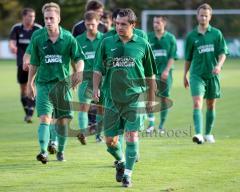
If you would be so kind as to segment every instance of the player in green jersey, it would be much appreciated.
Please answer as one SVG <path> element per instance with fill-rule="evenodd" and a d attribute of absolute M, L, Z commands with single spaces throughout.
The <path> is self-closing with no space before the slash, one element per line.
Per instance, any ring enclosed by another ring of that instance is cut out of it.
<path fill-rule="evenodd" d="M 212 9 L 210 5 L 206 4 L 202 4 L 197 10 L 197 15 L 198 25 L 193 31 L 189 33 L 186 39 L 185 50 L 185 59 L 184 80 L 184 84 L 185 88 L 189 87 L 190 83 L 191 94 L 193 99 L 193 117 L 195 132 L 195 134 L 192 141 L 201 144 L 205 141 L 211 143 L 216 142 L 211 132 L 213 127 L 216 115 L 215 113 L 216 99 L 220 97 L 220 88 L 219 75 L 220 73 L 228 52 L 224 38 L 220 30 L 213 27 L 209 24 L 212 16 Z M 205 132 L 203 138 L 203 120 L 202 113 L 203 99 L 206 99 L 207 110 L 206 113 L 206 123 Z M 187 74 L 190 68 L 190 82 L 188 79 Z"/>
<path fill-rule="evenodd" d="M 129 187 L 132 185 L 131 180 L 132 171 L 138 154 L 139 138 L 138 131 L 142 130 L 144 122 L 144 113 L 140 113 L 138 109 L 144 103 L 141 97 L 146 90 L 146 81 L 148 86 L 148 95 L 147 104 L 148 108 L 152 108 L 155 95 L 155 82 L 154 75 L 156 72 L 156 67 L 151 47 L 147 41 L 133 33 L 136 20 L 135 13 L 130 9 L 122 9 L 118 14 L 116 21 L 116 28 L 117 34 L 103 39 L 96 53 L 96 62 L 94 66 L 93 87 L 93 95 L 96 101 L 100 97 L 99 86 L 102 75 L 104 75 L 103 89 L 104 91 L 104 107 L 105 111 L 104 116 L 104 133 L 106 137 L 107 151 L 119 162 L 116 166 L 116 179 L 118 182 L 122 182 L 122 186 Z M 125 158 L 124 158 L 122 146 L 118 140 L 118 136 L 123 134 L 125 132 L 126 145 Z"/>
<path fill-rule="evenodd" d="M 87 112 L 89 111 L 90 105 L 93 100 L 92 95 L 92 75 L 95 56 L 95 52 L 98 46 L 102 39 L 103 35 L 102 33 L 98 31 L 98 27 L 100 19 L 99 15 L 95 12 L 93 11 L 89 11 L 85 13 L 84 18 L 84 22 L 87 30 L 82 34 L 76 37 L 77 41 L 79 45 L 82 49 L 84 53 L 86 58 L 85 60 L 83 80 L 82 84 L 79 85 L 78 93 L 79 97 L 80 104 L 79 121 L 80 134 L 78 136 L 79 141 L 84 145 L 86 144 L 86 137 L 88 130 L 87 131 L 88 125 L 88 116 Z M 96 141 L 101 143 L 102 139 L 100 135 L 100 129 L 96 136 Z M 97 122 L 101 122 L 101 116 L 97 114 Z M 100 125 L 102 123 L 99 123 L 99 127 Z"/>
<path fill-rule="evenodd" d="M 169 96 L 172 83 L 172 72 L 174 61 L 177 57 L 176 53 L 177 51 L 176 40 L 173 34 L 165 30 L 166 25 L 167 21 L 166 22 L 167 17 L 159 15 L 153 18 L 153 24 L 154 32 L 148 33 L 148 40 L 152 48 L 154 55 L 157 68 L 157 73 L 156 77 L 157 81 L 158 91 L 157 95 L 160 97 L 161 104 L 160 115 L 160 123 L 158 128 L 160 133 L 164 133 L 164 124 L 167 118 L 168 111 L 167 100 Z M 149 125 L 146 131 L 149 133 L 153 132 L 154 128 L 154 124 L 155 118 L 154 113 L 149 113 Z"/>
<path fill-rule="evenodd" d="M 55 107 L 49 97 L 51 90 L 60 82 L 64 83 L 68 87 L 69 82 L 64 80 L 70 76 L 70 61 L 73 61 L 72 67 L 73 69 L 73 74 L 71 78 L 71 85 L 75 88 L 82 78 L 81 72 L 83 71 L 84 63 L 84 55 L 80 50 L 75 38 L 67 31 L 59 26 L 60 20 L 60 8 L 58 4 L 54 3 L 47 3 L 42 7 L 42 12 L 44 17 L 45 27 L 41 30 L 41 34 L 35 37 L 32 42 L 31 59 L 29 68 L 28 91 L 28 95 L 32 98 L 36 96 L 37 111 L 40 122 L 38 133 L 40 148 L 40 152 L 37 156 L 37 160 L 45 164 L 48 162 L 47 148 L 49 140 L 49 127 L 53 113 L 56 120 L 57 118 L 56 129 L 58 133 L 58 145 L 57 160 L 64 161 L 64 152 L 67 134 L 69 120 L 72 118 L 71 109 L 70 105 L 67 110 L 60 109 Z M 68 89 L 64 99 L 71 100 L 71 91 Z M 35 91 L 35 84 L 36 86 L 36 94 Z"/>

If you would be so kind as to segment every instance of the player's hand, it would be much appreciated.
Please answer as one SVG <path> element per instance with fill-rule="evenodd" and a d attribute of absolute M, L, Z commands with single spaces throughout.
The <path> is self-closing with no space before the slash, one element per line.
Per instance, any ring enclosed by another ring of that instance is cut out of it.
<path fill-rule="evenodd" d="M 77 85 L 82 82 L 82 72 L 76 72 L 74 73 L 73 73 L 71 77 L 71 81 L 73 89 L 76 89 Z"/>
<path fill-rule="evenodd" d="M 17 54 L 17 47 L 15 46 L 11 47 L 10 49 L 13 54 Z"/>
<path fill-rule="evenodd" d="M 216 75 L 220 74 L 221 70 L 221 66 L 220 68 L 218 65 L 216 66 L 215 67 L 212 72 L 212 73 Z"/>
<path fill-rule="evenodd" d="M 164 70 L 161 76 L 161 79 L 164 81 L 166 81 L 168 77 L 169 73 L 169 71 L 168 70 Z"/>
<path fill-rule="evenodd" d="M 146 109 L 147 113 L 153 113 L 154 107 L 154 101 L 148 101 L 146 105 Z"/>
<path fill-rule="evenodd" d="M 189 82 L 187 76 L 185 74 L 184 79 L 184 87 L 187 88 L 189 87 Z"/>
<path fill-rule="evenodd" d="M 34 100 L 34 99 L 36 95 L 35 89 L 34 85 L 28 84 L 27 85 L 27 95 L 30 99 Z"/>
<path fill-rule="evenodd" d="M 93 99 L 95 102 L 99 102 L 100 94 L 100 90 L 98 89 L 93 89 Z"/>
<path fill-rule="evenodd" d="M 22 67 L 24 71 L 28 71 L 29 69 L 30 61 L 30 57 L 29 59 L 25 58 L 23 61 L 23 66 Z"/>

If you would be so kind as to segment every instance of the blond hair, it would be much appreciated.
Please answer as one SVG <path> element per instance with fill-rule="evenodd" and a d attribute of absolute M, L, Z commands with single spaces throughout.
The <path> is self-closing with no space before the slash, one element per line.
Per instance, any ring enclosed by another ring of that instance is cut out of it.
<path fill-rule="evenodd" d="M 212 8 L 209 4 L 205 3 L 201 5 L 197 8 L 197 15 L 199 13 L 200 9 L 209 10 L 212 15 Z"/>
<path fill-rule="evenodd" d="M 51 2 L 49 3 L 47 3 L 43 5 L 42 10 L 43 15 L 45 11 L 51 11 L 49 10 L 53 11 L 52 10 L 56 12 L 56 13 L 60 15 L 60 7 L 57 3 Z"/>

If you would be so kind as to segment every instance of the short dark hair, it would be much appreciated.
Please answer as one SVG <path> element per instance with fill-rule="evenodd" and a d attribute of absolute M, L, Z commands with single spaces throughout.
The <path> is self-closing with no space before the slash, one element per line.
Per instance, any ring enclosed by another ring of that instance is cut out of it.
<path fill-rule="evenodd" d="M 165 21 L 167 21 L 167 17 L 164 15 L 155 15 L 154 18 L 161 18 Z"/>
<path fill-rule="evenodd" d="M 197 8 L 197 15 L 199 13 L 200 9 L 209 10 L 212 15 L 212 8 L 209 4 L 205 3 L 201 5 Z"/>
<path fill-rule="evenodd" d="M 128 17 L 128 21 L 131 25 L 132 24 L 136 23 L 137 19 L 137 18 L 135 14 L 132 9 L 127 8 L 125 9 L 121 9 L 118 14 L 119 17 Z"/>
<path fill-rule="evenodd" d="M 102 8 L 104 8 L 104 6 L 102 2 L 98 0 L 92 0 L 88 1 L 88 2 L 85 7 L 85 9 L 86 11 L 95 10 Z"/>
<path fill-rule="evenodd" d="M 35 13 L 35 10 L 31 8 L 23 8 L 22 12 L 21 13 L 22 16 L 26 16 L 29 12 L 31 12 Z"/>
<path fill-rule="evenodd" d="M 107 10 L 105 11 L 104 12 L 102 16 L 103 19 L 109 19 L 107 18 L 112 19 L 112 12 Z"/>
<path fill-rule="evenodd" d="M 84 20 L 89 20 L 87 21 L 94 20 L 92 19 L 100 20 L 100 18 L 98 14 L 94 11 L 87 11 L 84 15 Z"/>
<path fill-rule="evenodd" d="M 112 19 L 116 19 L 119 12 L 120 12 L 121 8 L 118 8 L 114 10 L 112 14 Z"/>

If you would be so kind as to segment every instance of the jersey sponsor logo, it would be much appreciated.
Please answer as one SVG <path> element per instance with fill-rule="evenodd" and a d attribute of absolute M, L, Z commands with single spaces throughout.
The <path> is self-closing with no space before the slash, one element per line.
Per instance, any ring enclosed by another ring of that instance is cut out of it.
<path fill-rule="evenodd" d="M 62 63 L 62 55 L 46 55 L 45 58 L 45 63 Z"/>
<path fill-rule="evenodd" d="M 19 39 L 19 43 L 22 44 L 29 44 L 30 43 L 30 39 Z"/>
<path fill-rule="evenodd" d="M 134 67 L 135 65 L 134 59 L 130 57 L 115 57 L 114 59 L 113 57 L 112 66 L 115 67 Z"/>
<path fill-rule="evenodd" d="M 88 59 L 94 59 L 95 57 L 95 51 L 90 51 L 92 52 L 85 52 L 85 58 Z"/>
<path fill-rule="evenodd" d="M 160 56 L 165 57 L 167 56 L 167 50 L 165 49 L 156 49 L 158 50 L 153 50 L 153 53 L 155 57 L 162 57 Z"/>
<path fill-rule="evenodd" d="M 25 35 L 22 34 L 20 34 L 19 37 L 21 38 Z"/>
<path fill-rule="evenodd" d="M 203 45 L 198 47 L 197 49 L 198 49 L 199 54 L 201 54 L 209 52 L 214 52 L 214 45 L 212 44 L 206 44 L 208 45 Z"/>

